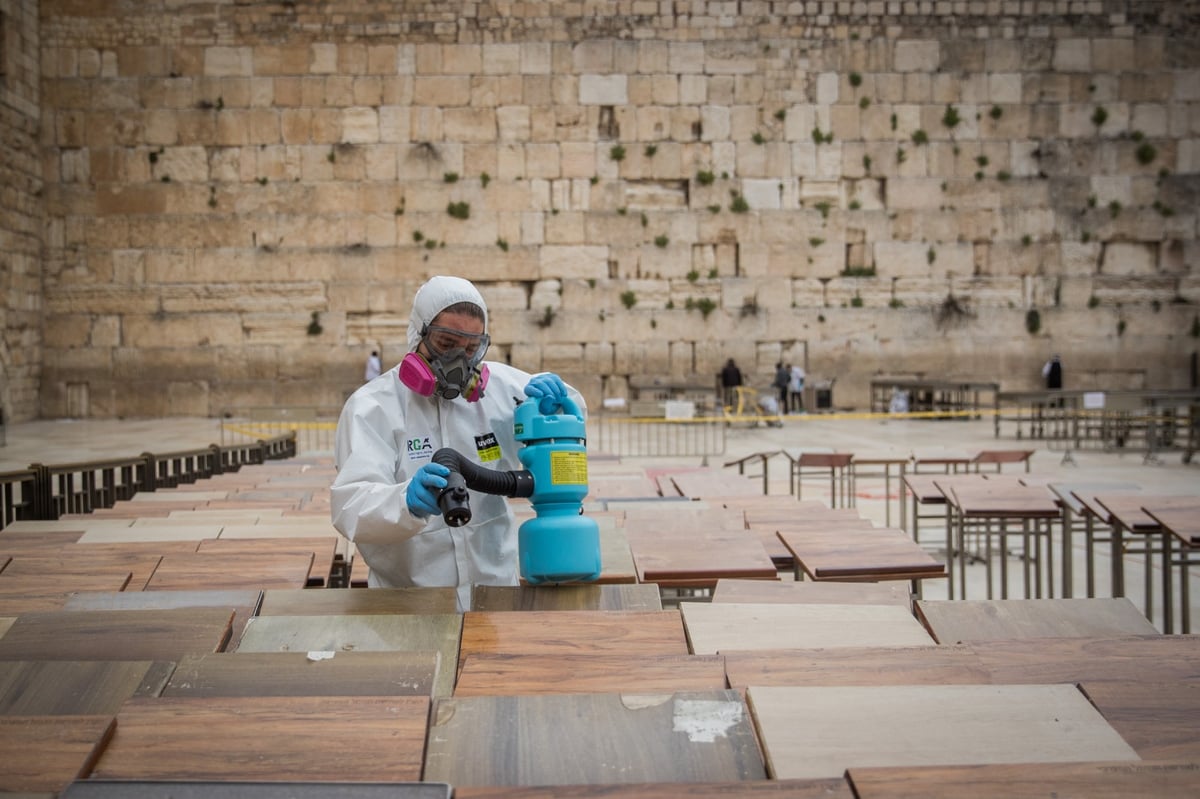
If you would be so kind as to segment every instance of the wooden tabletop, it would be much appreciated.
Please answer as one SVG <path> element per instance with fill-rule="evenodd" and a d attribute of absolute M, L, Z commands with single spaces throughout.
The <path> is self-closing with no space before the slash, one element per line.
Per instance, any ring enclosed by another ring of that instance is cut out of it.
<path fill-rule="evenodd" d="M 930 644 L 933 640 L 907 609 L 894 605 L 843 605 L 683 603 L 681 609 L 691 651 L 696 654 L 725 653 L 738 650 L 799 649 L 850 646 L 921 646 Z"/>
<path fill-rule="evenodd" d="M 957 483 L 948 485 L 944 478 L 936 481 L 961 516 L 972 518 L 1009 518 L 1013 519 L 1056 518 L 1062 513 L 1053 497 L 1045 487 L 1013 484 L 1000 484 L 990 479 L 978 484 Z"/>
<path fill-rule="evenodd" d="M 842 530 L 798 530 L 781 527 L 776 533 L 807 575 L 813 580 L 878 579 L 924 579 L 945 577 L 945 566 L 922 548 L 902 531 L 885 528 Z"/>
<path fill-rule="evenodd" d="M 507 586 L 474 585 L 472 589 L 471 610 L 478 611 L 625 610 L 662 610 L 660 588 L 652 584 L 572 584 L 571 585 Z"/>
<path fill-rule="evenodd" d="M 938 487 L 934 475 L 908 473 L 903 478 L 903 482 L 918 504 L 945 504 L 947 498 Z"/>
<path fill-rule="evenodd" d="M 1189 547 L 1200 546 L 1200 499 L 1196 499 L 1196 507 L 1164 507 L 1160 500 L 1152 500 L 1143 505 L 1143 510 L 1151 519 L 1173 535 L 1177 539 Z"/>
<path fill-rule="evenodd" d="M 456 697 L 437 701 L 431 724 L 423 779 L 447 782 L 455 786 L 560 785 L 660 782 L 708 782 L 762 779 L 766 777 L 750 718 L 740 694 L 731 690 L 665 694 L 593 694 Z"/>
<path fill-rule="evenodd" d="M 172 553 L 165 556 L 147 585 L 145 590 L 204 590 L 302 588 L 307 585 L 314 560 L 314 552 L 224 554 L 219 552 Z"/>
<path fill-rule="evenodd" d="M 971 644 L 970 648 L 996 683 L 1072 683 L 1090 681 L 1132 681 L 1147 679 L 1177 682 L 1200 682 L 1200 636 L 1188 635 L 1154 635 L 1111 638 L 1038 638 L 983 641 Z"/>
<path fill-rule="evenodd" d="M 769 603 L 899 605 L 908 608 L 912 605 L 908 587 L 894 582 L 879 583 L 853 582 L 776 581 L 735 579 L 723 579 L 718 581 L 711 599 L 712 603 Z"/>
<path fill-rule="evenodd" d="M 731 687 L 742 689 L 751 686 L 913 685 L 986 684 L 992 681 L 976 653 L 967 646 L 940 645 L 941 646 L 838 647 L 799 650 L 728 651 L 724 655 L 728 682 Z"/>
<path fill-rule="evenodd" d="M 1126 799 L 1134 797 L 1200 796 L 1200 763 L 1183 763 L 1107 761 L 1099 762 L 1042 764 L 1038 763 L 980 764 L 961 766 L 908 766 L 849 769 L 846 775 L 858 799 L 937 799 L 968 796 L 974 799 L 1045 799 L 1050 796 L 1065 799 Z"/>
<path fill-rule="evenodd" d="M 437 675 L 439 654 L 435 652 L 385 652 L 343 651 L 319 653 L 287 652 L 257 653 L 242 652 L 187 656 L 180 661 L 162 691 L 162 696 L 388 696 L 397 695 L 432 696 Z"/>
<path fill-rule="evenodd" d="M 303 616 L 332 615 L 369 615 L 394 613 L 405 614 L 422 613 L 445 614 L 455 613 L 457 607 L 456 590 L 452 587 L 410 587 L 406 588 L 373 588 L 369 589 L 349 588 L 316 590 L 310 589 L 272 589 L 264 592 L 261 607 L 257 615 L 264 616 L 299 615 Z"/>
<path fill-rule="evenodd" d="M 453 688 L 463 616 L 456 614 L 390 614 L 386 615 L 322 616 L 279 616 L 257 617 L 251 620 L 236 647 L 236 652 L 342 652 L 357 651 L 436 652 L 440 653 L 439 672 L 435 684 L 435 696 L 449 696 Z"/>
<path fill-rule="evenodd" d="M 61 799 L 179 799 L 450 799 L 453 787 L 445 783 L 417 782 L 390 782 L 382 783 L 319 781 L 307 782 L 252 782 L 235 780 L 219 781 L 152 780 L 126 781 L 83 780 L 74 782 L 60 795 Z"/>
<path fill-rule="evenodd" d="M 1086 760 L 1138 760 L 1138 755 L 1073 685 L 908 685 L 892 686 L 749 687 L 746 693 L 763 746 L 770 775 L 776 778 L 827 778 L 842 775 L 846 769 L 870 766 L 902 766 L 1081 761 Z M 821 719 L 819 724 L 797 724 L 796 719 Z"/>
<path fill-rule="evenodd" d="M 1019 638 L 1068 637 L 1111 637 L 1131 635 L 1153 635 L 1158 631 L 1127 598 L 1075 598 L 1069 599 L 945 600 L 919 600 L 915 603 L 917 615 L 939 643 L 958 643 Z"/>
<path fill-rule="evenodd" d="M 613 654 L 636 656 L 687 654 L 688 650 L 679 610 L 655 611 L 586 611 L 466 612 L 463 617 L 460 658 L 478 654 L 529 654 L 550 657 L 567 654 Z"/>
<path fill-rule="evenodd" d="M 131 699 L 118 716 L 117 731 L 95 766 L 94 776 L 101 779 L 146 779 L 205 780 L 217 775 L 229 780 L 320 780 L 347 774 L 364 781 L 419 781 L 430 700 L 426 697 L 408 696 L 365 697 L 357 696 L 315 697 L 268 697 Z"/>
<path fill-rule="evenodd" d="M 590 693 L 670 693 L 676 691 L 722 690 L 726 687 L 724 660 L 720 656 L 613 654 L 562 654 L 549 657 L 539 654 L 506 654 L 484 655 L 477 654 L 463 657 L 454 696 Z"/>
<path fill-rule="evenodd" d="M 125 701 L 134 696 L 158 696 L 174 669 L 174 663 L 149 661 L 0 661 L 0 716 L 23 715 L 115 715 Z"/>
<path fill-rule="evenodd" d="M 100 752 L 107 744 L 115 730 L 115 718 L 108 715 L 58 715 L 54 716 L 0 716 L 0 775 L 2 790 L 12 792 L 44 792 L 54 795 L 76 779 L 88 776 Z"/>
<path fill-rule="evenodd" d="M 753 533 L 743 529 L 701 529 L 691 529 L 685 534 L 630 533 L 630 544 L 638 574 L 639 582 L 653 582 L 669 586 L 711 586 L 720 578 L 778 579 L 776 565 Z"/>
<path fill-rule="evenodd" d="M 63 610 L 80 611 L 103 610 L 107 611 L 130 610 L 147 610 L 181 608 L 223 608 L 234 612 L 231 628 L 233 641 L 240 638 L 246 623 L 258 610 L 262 599 L 262 592 L 258 590 L 249 590 L 101 592 L 81 592 L 70 595 L 63 606 Z"/>
<path fill-rule="evenodd" d="M 822 780 L 746 780 L 734 782 L 688 782 L 685 787 L 677 783 L 644 783 L 632 785 L 585 785 L 526 787 L 498 786 L 476 787 L 455 787 L 454 799 L 658 799 L 685 791 L 689 799 L 730 799 L 737 797 L 750 799 L 854 799 L 853 790 L 844 778 Z"/>
<path fill-rule="evenodd" d="M 152 660 L 177 661 L 185 655 L 221 651 L 230 638 L 233 611 L 225 608 L 180 608 L 163 610 L 77 611 L 36 612 L 21 615 L 0 640 L 0 660 Z"/>
<path fill-rule="evenodd" d="M 1142 758 L 1153 760 L 1181 760 L 1200 761 L 1200 682 L 1156 682 L 1152 672 L 1137 682 L 1082 682 L 1078 686 L 1106 720 Z"/>

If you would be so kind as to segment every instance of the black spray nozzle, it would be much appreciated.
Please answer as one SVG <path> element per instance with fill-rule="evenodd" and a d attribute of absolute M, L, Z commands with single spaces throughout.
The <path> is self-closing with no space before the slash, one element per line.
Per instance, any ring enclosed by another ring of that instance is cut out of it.
<path fill-rule="evenodd" d="M 500 471 L 484 468 L 470 461 L 452 448 L 441 448 L 434 453 L 432 460 L 448 468 L 451 472 L 447 480 L 447 485 L 438 495 L 438 503 L 447 526 L 458 527 L 467 524 L 471 518 L 468 488 L 484 493 L 508 497 L 529 497 L 533 494 L 534 484 L 532 473 L 522 470 Z"/>

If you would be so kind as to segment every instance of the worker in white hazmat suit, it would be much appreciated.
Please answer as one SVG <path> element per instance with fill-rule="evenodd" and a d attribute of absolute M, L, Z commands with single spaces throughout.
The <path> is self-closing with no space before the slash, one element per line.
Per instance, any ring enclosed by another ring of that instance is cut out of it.
<path fill-rule="evenodd" d="M 353 543 L 369 568 L 370 587 L 456 586 L 460 611 L 469 609 L 471 585 L 516 585 L 518 581 L 517 533 L 514 515 L 505 497 L 471 491 L 472 520 L 463 527 L 446 525 L 437 504 L 438 491 L 446 486 L 447 467 L 430 460 L 438 449 L 448 446 L 479 466 L 502 471 L 522 470 L 513 428 L 514 409 L 527 398 L 539 402 L 540 413 L 557 413 L 568 396 L 583 410 L 583 397 L 551 372 L 532 375 L 506 364 L 483 360 L 489 344 L 486 304 L 474 285 L 460 277 L 433 276 L 415 295 L 408 331 L 409 355 L 382 378 L 363 385 L 346 401 L 337 426 L 335 452 L 338 473 L 331 487 L 331 518 L 336 529 Z"/>

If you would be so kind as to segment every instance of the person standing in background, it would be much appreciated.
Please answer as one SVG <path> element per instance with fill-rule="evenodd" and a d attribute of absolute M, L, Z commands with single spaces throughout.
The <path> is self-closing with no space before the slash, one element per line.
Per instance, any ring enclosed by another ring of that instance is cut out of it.
<path fill-rule="evenodd" d="M 368 382 L 379 376 L 382 372 L 381 360 L 377 351 L 372 350 L 366 362 L 364 379 Z"/>
<path fill-rule="evenodd" d="M 726 407 L 736 408 L 737 402 L 737 395 L 736 388 L 743 385 L 743 377 L 733 358 L 729 358 L 721 371 L 720 377 L 723 394 L 723 402 Z"/>
<path fill-rule="evenodd" d="M 791 367 L 790 382 L 790 404 L 788 408 L 788 413 L 801 413 L 805 411 L 804 406 L 803 393 L 806 373 L 803 367 L 799 365 L 795 365 Z"/>
<path fill-rule="evenodd" d="M 792 375 L 792 368 L 790 364 L 785 365 L 781 362 L 777 362 L 775 374 L 773 382 L 773 386 L 777 391 L 780 409 L 780 413 L 787 413 L 789 397 L 789 391 Z"/>
<path fill-rule="evenodd" d="M 1055 390 L 1062 389 L 1063 385 L 1063 375 L 1061 362 L 1059 354 L 1055 354 L 1043 365 L 1042 375 L 1045 380 L 1046 389 Z"/>

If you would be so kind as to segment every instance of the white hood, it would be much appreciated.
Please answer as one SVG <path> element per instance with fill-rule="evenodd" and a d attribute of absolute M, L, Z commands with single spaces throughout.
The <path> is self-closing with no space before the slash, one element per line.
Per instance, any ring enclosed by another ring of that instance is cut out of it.
<path fill-rule="evenodd" d="M 461 302 L 468 302 L 478 306 L 484 313 L 484 332 L 487 332 L 487 308 L 483 297 L 471 282 L 461 278 L 450 276 L 434 276 L 419 288 L 415 296 L 407 334 L 409 350 L 415 350 L 420 341 L 422 329 L 433 321 L 436 316 L 447 308 Z"/>

